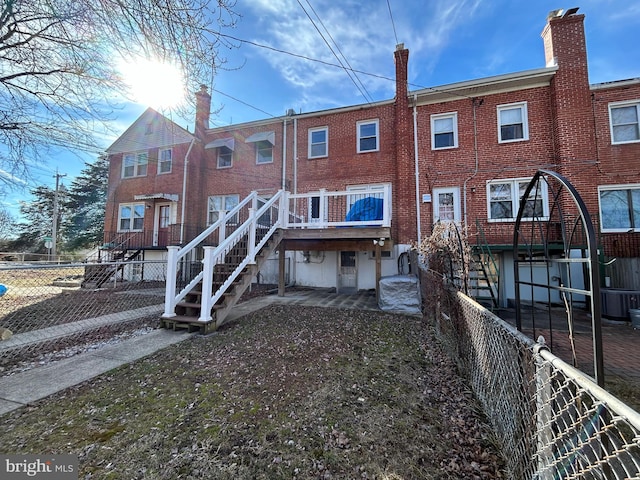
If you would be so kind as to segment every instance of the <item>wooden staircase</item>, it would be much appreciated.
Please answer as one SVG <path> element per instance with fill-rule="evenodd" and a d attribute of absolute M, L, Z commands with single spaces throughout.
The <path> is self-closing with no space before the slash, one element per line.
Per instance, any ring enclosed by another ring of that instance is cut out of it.
<path fill-rule="evenodd" d="M 275 251 L 283 237 L 283 232 L 279 229 L 256 255 L 254 264 L 248 265 L 227 288 L 216 304 L 212 306 L 211 320 L 207 321 L 199 320 L 203 313 L 201 309 L 202 297 L 202 281 L 191 289 L 181 301 L 176 304 L 175 317 L 161 317 L 161 327 L 174 330 L 185 329 L 191 332 L 198 331 L 203 335 L 214 331 L 221 326 L 232 309 L 237 303 L 252 281 L 271 254 Z M 225 255 L 224 262 L 215 265 L 213 273 L 213 289 L 215 293 L 223 287 L 232 274 L 248 255 L 247 239 L 245 236 L 241 241 L 237 242 L 231 250 Z"/>

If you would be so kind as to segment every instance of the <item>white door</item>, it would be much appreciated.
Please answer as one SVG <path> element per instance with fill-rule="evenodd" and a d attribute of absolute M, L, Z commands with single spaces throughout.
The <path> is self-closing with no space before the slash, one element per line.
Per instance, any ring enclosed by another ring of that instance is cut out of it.
<path fill-rule="evenodd" d="M 438 221 L 450 221 L 461 222 L 460 191 L 458 187 L 450 187 L 448 188 L 433 188 L 433 202 L 434 214 L 433 212 L 434 223 Z"/>
<path fill-rule="evenodd" d="M 338 253 L 338 279 L 337 292 L 348 294 L 357 293 L 357 256 L 355 251 L 342 251 Z"/>

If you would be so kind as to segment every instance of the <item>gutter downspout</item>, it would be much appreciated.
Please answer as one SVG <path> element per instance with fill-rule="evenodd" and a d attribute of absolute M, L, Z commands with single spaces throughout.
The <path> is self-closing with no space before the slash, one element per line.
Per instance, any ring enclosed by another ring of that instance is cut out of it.
<path fill-rule="evenodd" d="M 474 144 L 474 149 L 475 169 L 473 174 L 464 181 L 463 188 L 463 193 L 464 225 L 465 229 L 469 228 L 468 227 L 467 208 L 467 185 L 468 181 L 472 180 L 478 173 L 479 168 L 478 151 L 477 123 L 476 108 L 476 99 L 475 96 L 472 100 L 473 112 L 473 122 Z"/>
<path fill-rule="evenodd" d="M 413 123 L 414 145 L 415 180 L 416 184 L 416 189 L 415 193 L 416 201 L 416 211 L 417 233 L 417 242 L 419 243 L 422 237 L 421 230 L 421 220 L 420 197 L 419 170 L 419 155 L 417 131 L 417 94 L 414 94 L 413 111 Z"/>
<path fill-rule="evenodd" d="M 185 157 L 183 175 L 182 203 L 181 216 L 180 239 L 180 244 L 184 244 L 184 230 L 185 222 L 186 200 L 187 176 L 187 168 L 189 156 L 196 139 L 193 137 Z"/>
<path fill-rule="evenodd" d="M 286 161 L 287 143 L 286 145 L 287 139 L 287 120 L 286 117 L 283 121 L 283 141 L 282 164 L 282 182 L 281 186 L 282 190 L 286 190 Z"/>
<path fill-rule="evenodd" d="M 293 189 L 293 193 L 297 194 L 297 126 L 297 118 L 293 117 L 293 122 Z M 289 285 L 295 285 L 297 281 L 297 277 L 296 260 L 297 254 L 294 250 L 291 263 L 291 273 L 289 281 Z M 297 199 L 294 199 L 294 213 L 296 210 L 297 204 L 296 206 Z"/>

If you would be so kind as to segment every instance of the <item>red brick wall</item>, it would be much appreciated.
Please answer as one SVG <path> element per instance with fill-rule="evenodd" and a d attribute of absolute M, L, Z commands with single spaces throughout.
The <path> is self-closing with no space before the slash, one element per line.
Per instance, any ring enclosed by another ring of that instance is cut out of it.
<path fill-rule="evenodd" d="M 464 221 L 465 205 L 465 183 L 467 196 L 466 207 L 467 221 L 474 232 L 476 217 L 482 221 L 485 232 L 505 230 L 502 225 L 488 224 L 486 185 L 489 180 L 532 177 L 539 168 L 555 169 L 554 161 L 548 86 L 518 91 L 488 95 L 478 98 L 463 98 L 450 102 L 418 106 L 418 142 L 420 173 L 420 194 L 431 193 L 434 188 L 449 187 L 459 187 L 461 198 L 461 213 Z M 507 143 L 498 143 L 497 106 L 510 103 L 527 102 L 529 140 Z M 458 125 L 458 148 L 431 150 L 431 115 L 457 111 Z M 433 221 L 433 203 L 420 203 L 423 235 L 431 233 L 428 227 Z"/>
<path fill-rule="evenodd" d="M 158 175 L 158 148 L 148 149 L 148 167 L 146 176 L 129 178 L 122 178 L 122 164 L 123 154 L 111 155 L 109 159 L 109 181 L 105 219 L 105 232 L 116 232 L 118 227 L 119 204 L 124 203 L 138 203 L 142 201 L 133 200 L 135 195 L 162 193 L 175 194 L 182 200 L 182 184 L 185 155 L 189 147 L 189 143 L 172 146 L 172 172 Z M 144 216 L 144 229 L 153 229 L 153 214 Z M 147 200 L 148 205 L 153 206 L 155 200 Z M 180 209 L 178 209 L 178 223 L 180 223 Z"/>

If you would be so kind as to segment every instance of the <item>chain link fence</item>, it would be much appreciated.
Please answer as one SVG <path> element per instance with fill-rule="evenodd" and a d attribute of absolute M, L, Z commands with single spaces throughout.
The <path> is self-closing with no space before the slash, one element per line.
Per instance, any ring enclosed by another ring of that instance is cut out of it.
<path fill-rule="evenodd" d="M 21 365 L 41 361 L 46 357 L 71 356 L 73 352 L 88 348 L 97 343 L 112 341 L 116 337 L 130 336 L 144 333 L 157 325 L 163 309 L 166 268 L 166 262 L 130 261 L 128 262 L 48 264 L 32 265 L 9 263 L 0 266 L 0 291 L 4 291 L 0 298 L 0 375 L 9 374 Z"/>
<path fill-rule="evenodd" d="M 545 480 L 560 479 L 640 479 L 640 415 L 598 386 L 592 379 L 556 357 L 542 345 L 534 342 L 470 298 L 450 287 L 442 275 L 432 271 L 420 270 L 421 286 L 426 312 L 433 312 L 430 319 L 438 336 L 470 383 L 498 437 L 507 463 L 509 478 Z"/>

